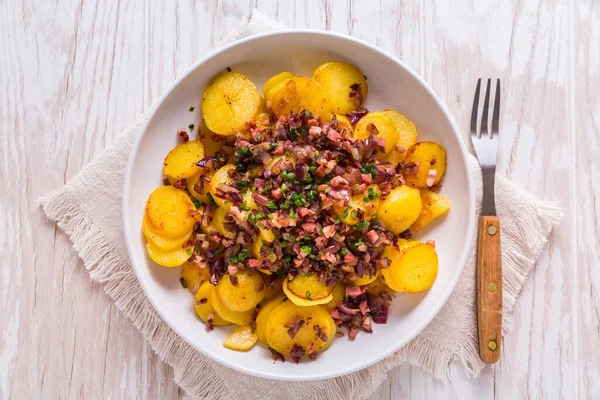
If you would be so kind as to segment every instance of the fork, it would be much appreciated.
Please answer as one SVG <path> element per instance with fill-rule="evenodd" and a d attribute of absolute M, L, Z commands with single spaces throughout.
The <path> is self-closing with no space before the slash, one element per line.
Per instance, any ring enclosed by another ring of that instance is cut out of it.
<path fill-rule="evenodd" d="M 471 139 L 482 171 L 483 187 L 482 213 L 479 224 L 479 230 L 477 264 L 477 310 L 479 351 L 481 359 L 488 364 L 497 362 L 500 356 L 500 350 L 502 338 L 502 276 L 500 234 L 500 222 L 496 214 L 494 195 L 494 187 L 499 135 L 500 79 L 497 79 L 490 132 L 488 128 L 489 122 L 488 118 L 489 110 L 491 78 L 487 80 L 486 89 L 480 126 L 480 136 L 477 131 L 478 113 L 481 79 L 477 82 L 470 123 Z"/>

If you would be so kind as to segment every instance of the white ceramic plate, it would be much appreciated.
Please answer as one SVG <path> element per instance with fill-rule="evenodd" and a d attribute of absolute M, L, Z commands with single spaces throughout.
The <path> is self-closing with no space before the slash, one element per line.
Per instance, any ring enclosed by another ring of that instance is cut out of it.
<path fill-rule="evenodd" d="M 393 57 L 366 43 L 342 35 L 313 31 L 289 31 L 263 34 L 236 42 L 213 53 L 198 63 L 172 86 L 148 115 L 145 127 L 133 147 L 125 177 L 123 204 L 124 231 L 131 261 L 140 283 L 153 306 L 174 331 L 202 353 L 223 364 L 240 371 L 265 378 L 288 380 L 313 380 L 330 378 L 350 373 L 366 367 L 392 354 L 421 332 L 443 306 L 454 288 L 466 259 L 468 245 L 471 241 L 475 211 L 474 190 L 467 164 L 467 153 L 452 118 L 428 85 L 411 70 Z M 335 60 L 349 62 L 357 67 L 368 77 L 369 93 L 365 106 L 371 110 L 393 109 L 401 111 L 417 125 L 420 140 L 433 140 L 444 146 L 448 153 L 447 173 L 440 192 L 452 201 L 452 210 L 417 237 L 435 240 L 439 259 L 439 274 L 432 288 L 421 295 L 398 294 L 391 307 L 387 325 L 375 325 L 373 334 L 360 333 L 354 342 L 345 337 L 334 341 L 329 349 L 318 356 L 317 361 L 273 363 L 269 350 L 259 344 L 248 352 L 237 352 L 226 349 L 222 344 L 233 328 L 221 326 L 209 333 L 195 314 L 193 297 L 179 282 L 179 268 L 166 268 L 156 265 L 147 257 L 141 229 L 145 203 L 150 193 L 163 182 L 162 163 L 165 156 L 178 142 L 176 130 L 194 123 L 197 127 L 200 121 L 201 97 L 208 80 L 227 67 L 246 75 L 259 89 L 270 76 L 285 70 L 301 75 L 311 76 L 313 71 L 320 63 Z M 195 106 L 196 112 L 189 112 L 189 106 Z"/>

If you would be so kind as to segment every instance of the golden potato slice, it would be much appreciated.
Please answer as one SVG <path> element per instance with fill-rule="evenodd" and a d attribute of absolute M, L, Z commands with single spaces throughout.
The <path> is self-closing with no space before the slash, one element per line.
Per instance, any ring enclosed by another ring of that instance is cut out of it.
<path fill-rule="evenodd" d="M 373 133 L 385 141 L 384 153 L 377 153 L 376 158 L 381 159 L 386 154 L 392 152 L 395 148 L 398 138 L 398 132 L 396 128 L 396 125 L 390 117 L 382 112 L 370 112 L 356 123 L 354 130 L 354 137 L 358 139 L 365 140 Z"/>
<path fill-rule="evenodd" d="M 273 95 L 278 92 L 287 84 L 287 82 L 291 80 L 291 78 L 289 79 L 285 78 L 278 82 L 271 88 L 269 90 L 265 95 L 265 100 L 268 104 L 270 101 L 272 105 Z M 272 107 L 271 110 L 272 112 Z"/>
<path fill-rule="evenodd" d="M 335 116 L 338 122 L 338 131 L 341 133 L 344 129 L 347 131 L 348 135 L 352 136 L 353 134 L 353 128 L 350 122 L 350 120 L 347 116 L 339 114 L 335 114 Z"/>
<path fill-rule="evenodd" d="M 248 325 L 244 325 L 236 328 L 230 336 L 225 339 L 223 345 L 227 348 L 238 351 L 245 351 L 250 350 L 254 346 L 258 339 L 257 335 L 253 331 L 252 333 L 252 328 Z"/>
<path fill-rule="evenodd" d="M 188 190 L 193 197 L 198 200 L 208 205 L 209 201 L 207 194 L 210 192 L 210 180 L 208 181 L 201 179 L 203 174 L 206 174 L 206 170 L 200 169 L 197 173 L 190 177 L 186 180 Z M 199 188 L 199 191 L 195 190 Z M 199 183 L 199 185 L 196 184 Z"/>
<path fill-rule="evenodd" d="M 147 240 L 158 248 L 158 249 L 167 251 L 179 249 L 190 239 L 191 233 L 187 233 L 180 237 L 175 239 L 161 236 L 154 229 L 150 227 L 146 217 L 144 217 L 142 228 L 143 233 Z"/>
<path fill-rule="evenodd" d="M 421 190 L 422 209 L 419 218 L 411 225 L 410 229 L 414 231 L 419 231 L 433 220 L 438 217 L 446 213 L 450 208 L 450 202 L 447 198 L 429 190 L 423 189 L 425 190 Z"/>
<path fill-rule="evenodd" d="M 148 198 L 145 211 L 148 224 L 156 233 L 164 237 L 176 239 L 185 235 L 191 233 L 195 221 L 190 215 L 190 211 L 195 209 L 187 193 L 172 186 L 161 186 L 153 191 Z"/>
<path fill-rule="evenodd" d="M 209 129 L 203 120 L 199 125 L 196 139 L 202 143 L 204 147 L 204 157 L 213 156 L 221 149 L 223 145 L 227 143 L 235 140 L 235 135 L 227 136 L 217 135 Z"/>
<path fill-rule="evenodd" d="M 333 285 L 329 287 L 325 284 L 325 281 L 320 281 L 317 275 L 313 273 L 310 273 L 305 275 L 296 275 L 293 280 L 286 279 L 284 282 L 284 286 L 287 282 L 287 287 L 292 293 L 301 298 L 308 300 L 319 300 L 329 296 L 333 290 Z"/>
<path fill-rule="evenodd" d="M 394 290 L 388 287 L 384 281 L 381 276 L 381 271 L 380 273 L 380 277 L 367 285 L 367 293 L 377 296 L 381 295 L 382 293 L 386 293 L 390 296 L 394 295 Z"/>
<path fill-rule="evenodd" d="M 356 195 L 351 197 L 347 207 L 335 205 L 334 204 L 333 209 L 343 223 L 351 226 L 358 224 L 361 220 L 366 221 L 370 220 L 372 216 L 376 214 L 380 201 L 378 197 L 372 200 L 366 201 L 364 200 L 368 193 L 367 191 L 365 194 Z M 378 188 L 375 184 L 368 187 L 372 188 L 375 193 L 380 193 Z M 363 219 L 359 218 L 361 211 L 363 214 Z"/>
<path fill-rule="evenodd" d="M 220 206 L 228 209 L 232 204 L 228 201 L 223 199 L 217 196 L 218 191 L 217 191 L 219 184 L 230 184 L 232 180 L 230 175 L 235 171 L 236 167 L 232 164 L 226 164 L 214 173 L 210 181 L 210 192 L 215 202 Z"/>
<path fill-rule="evenodd" d="M 182 265 L 180 272 L 182 278 L 188 290 L 194 294 L 198 291 L 199 287 L 210 279 L 210 272 L 208 268 L 200 268 L 200 266 L 194 262 L 187 262 Z"/>
<path fill-rule="evenodd" d="M 257 127 L 262 128 L 264 128 L 270 126 L 270 116 L 269 114 L 265 112 L 260 112 L 262 113 L 259 113 L 254 117 Z"/>
<path fill-rule="evenodd" d="M 399 251 L 395 249 L 393 245 L 388 245 L 384 251 L 384 256 L 388 257 L 391 261 L 390 266 L 382 271 L 386 284 L 391 288 L 397 291 L 412 293 L 420 293 L 430 288 L 436 279 L 438 270 L 438 258 L 434 247 L 429 244 L 413 241 L 399 243 Z"/>
<path fill-rule="evenodd" d="M 211 302 L 212 294 L 215 290 L 215 286 L 207 281 L 202 284 L 198 290 L 195 295 L 196 304 L 195 309 L 198 316 L 205 322 L 207 321 L 209 317 L 212 317 L 214 325 L 221 326 L 230 324 L 230 322 L 224 320 L 216 313 L 214 308 Z"/>
<path fill-rule="evenodd" d="M 215 310 L 216 314 L 220 316 L 224 320 L 237 325 L 244 325 L 248 324 L 252 322 L 252 318 L 253 310 L 248 310 L 241 312 L 231 310 L 226 307 L 221 300 L 218 294 L 218 287 L 211 295 L 211 302 Z"/>
<path fill-rule="evenodd" d="M 163 164 L 164 168 L 164 174 L 170 177 L 178 180 L 192 176 L 201 169 L 195 164 L 199 161 L 204 158 L 204 145 L 199 141 L 188 141 L 177 145 L 174 149 L 172 149 L 166 157 Z"/>
<path fill-rule="evenodd" d="M 370 276 L 370 275 L 366 273 L 361 277 L 356 276 L 356 280 L 355 278 L 354 283 L 356 286 L 362 286 L 367 285 L 373 282 L 380 276 L 379 272 L 374 275 Z"/>
<path fill-rule="evenodd" d="M 331 293 L 327 296 L 320 299 L 309 300 L 305 298 L 302 298 L 296 295 L 288 288 L 287 280 L 283 282 L 282 288 L 285 294 L 295 305 L 303 307 L 318 305 L 323 304 L 327 304 L 333 300 L 333 296 Z"/>
<path fill-rule="evenodd" d="M 265 97 L 266 98 L 267 93 L 279 83 L 283 81 L 286 81 L 291 79 L 295 76 L 290 72 L 286 71 L 280 73 L 273 76 L 269 79 L 267 81 L 264 85 L 262 90 Z"/>
<path fill-rule="evenodd" d="M 228 210 L 222 207 L 217 207 L 212 216 L 213 217 L 212 224 L 218 233 L 225 237 L 229 239 L 235 239 L 235 233 L 230 231 L 226 229 L 225 224 L 225 218 L 228 213 Z"/>
<path fill-rule="evenodd" d="M 330 311 L 336 308 L 343 300 L 346 294 L 345 292 L 346 290 L 346 286 L 340 282 L 337 282 L 334 286 L 332 293 L 332 299 L 329 303 L 322 305 L 329 311 Z"/>
<path fill-rule="evenodd" d="M 264 290 L 257 291 L 256 288 L 264 284 L 262 278 L 258 272 L 253 272 L 241 270 L 234 275 L 237 279 L 237 286 L 233 285 L 229 275 L 225 275 L 219 282 L 217 286 L 217 292 L 223 305 L 229 309 L 235 311 L 246 311 L 255 307 L 264 297 Z"/>
<path fill-rule="evenodd" d="M 398 133 L 398 138 L 395 146 L 403 149 L 401 150 L 395 149 L 384 156 L 381 160 L 385 162 L 390 162 L 395 165 L 397 165 L 405 160 L 407 149 L 417 142 L 418 135 L 416 126 L 402 114 L 400 112 L 393 110 L 387 110 L 382 112 L 390 117 L 395 123 Z"/>
<path fill-rule="evenodd" d="M 206 125 L 212 131 L 221 135 L 230 135 L 245 130 L 245 123 L 256 115 L 261 104 L 261 97 L 258 90 L 250 80 L 244 76 L 236 72 L 224 72 L 213 79 L 206 88 L 203 95 L 202 106 L 202 111 Z"/>
<path fill-rule="evenodd" d="M 446 150 L 440 145 L 434 142 L 419 142 L 408 148 L 404 164 L 407 165 L 412 162 L 418 163 L 418 168 L 416 174 L 409 170 L 404 171 L 404 176 L 406 183 L 420 189 L 426 189 L 440 183 L 445 174 L 447 158 Z"/>
<path fill-rule="evenodd" d="M 386 227 L 397 235 L 409 228 L 418 218 L 422 209 L 422 204 L 419 190 L 405 185 L 393 188 L 385 199 L 381 201 L 377 211 L 377 219 L 381 221 Z"/>
<path fill-rule="evenodd" d="M 272 89 L 272 97 L 270 91 L 271 101 L 271 106 L 275 115 L 289 117 L 291 113 L 297 113 L 303 110 L 307 110 L 314 115 L 319 115 L 325 120 L 330 119 L 330 109 L 328 97 L 319 84 L 315 81 L 309 78 L 300 76 L 296 76 L 280 87 L 279 85 Z"/>
<path fill-rule="evenodd" d="M 289 355 L 295 344 L 305 349 L 310 345 L 314 347 L 314 351 L 318 351 L 327 347 L 334 338 L 336 330 L 335 323 L 327 310 L 321 306 L 302 307 L 296 306 L 292 301 L 286 301 L 275 307 L 271 312 L 268 320 L 265 334 L 268 345 L 283 355 Z M 300 320 L 304 321 L 296 333 L 292 339 L 287 331 L 295 324 L 299 324 Z M 325 336 L 317 337 L 315 329 L 317 324 L 321 332 L 325 332 Z"/>
<path fill-rule="evenodd" d="M 160 249 L 154 245 L 150 242 L 146 244 L 147 252 L 149 256 L 153 261 L 162 266 L 169 267 L 176 267 L 181 265 L 189 259 L 192 254 L 193 248 L 192 246 L 185 248 L 181 248 L 173 250 L 166 251 Z"/>
<path fill-rule="evenodd" d="M 266 335 L 266 329 L 268 320 L 273 309 L 287 299 L 283 294 L 272 299 L 265 304 L 260 310 L 257 316 L 256 321 L 256 334 L 258 338 L 262 343 L 267 344 Z"/>
<path fill-rule="evenodd" d="M 367 80 L 362 72 L 352 65 L 339 62 L 328 62 L 319 66 L 313 73 L 313 79 L 320 84 L 326 94 L 329 98 L 332 112 L 343 114 L 358 109 L 367 98 L 368 90 Z M 360 89 L 359 93 L 351 97 L 351 92 L 356 92 L 352 86 L 358 85 Z"/>

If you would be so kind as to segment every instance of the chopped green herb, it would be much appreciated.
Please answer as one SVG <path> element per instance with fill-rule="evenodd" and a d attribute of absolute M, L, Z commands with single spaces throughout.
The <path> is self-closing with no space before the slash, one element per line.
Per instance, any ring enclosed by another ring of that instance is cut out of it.
<path fill-rule="evenodd" d="M 308 255 L 310 255 L 312 251 L 312 248 L 310 246 L 306 245 L 307 246 L 302 246 L 301 249 L 302 252 Z"/>
<path fill-rule="evenodd" d="M 370 226 L 368 221 L 361 221 L 356 225 L 355 226 L 359 229 L 364 229 Z"/>
<path fill-rule="evenodd" d="M 353 212 L 350 212 L 350 215 L 352 219 L 356 219 L 357 217 L 357 215 L 355 211 L 351 211 Z"/>
<path fill-rule="evenodd" d="M 297 215 L 297 213 L 293 210 L 291 210 L 289 214 L 292 219 L 296 217 Z"/>
<path fill-rule="evenodd" d="M 311 295 L 312 294 L 308 291 L 306 291 L 306 297 L 308 300 L 312 300 Z"/>
<path fill-rule="evenodd" d="M 318 150 L 315 150 L 314 152 L 314 156 L 315 158 L 319 157 L 319 153 L 320 154 Z"/>
<path fill-rule="evenodd" d="M 349 250 L 347 248 L 343 248 L 339 250 L 339 254 L 342 256 L 344 256 L 349 253 Z"/>
<path fill-rule="evenodd" d="M 216 204 L 216 202 L 212 196 L 210 192 L 209 194 L 207 191 L 206 195 L 208 199 L 209 204 Z"/>
<path fill-rule="evenodd" d="M 306 125 L 302 125 L 300 128 L 299 133 L 302 136 L 307 136 L 308 132 L 308 129 Z"/>
<path fill-rule="evenodd" d="M 192 250 L 188 248 L 187 250 L 186 248 L 186 252 L 188 256 L 191 256 L 192 254 Z"/>
<path fill-rule="evenodd" d="M 192 196 L 190 198 L 192 202 L 196 208 L 197 209 L 201 206 L 201 202 Z"/>
<path fill-rule="evenodd" d="M 194 124 L 191 124 L 188 126 L 190 130 L 190 132 L 194 130 Z"/>
<path fill-rule="evenodd" d="M 289 242 L 287 241 L 284 241 L 280 242 L 280 243 L 282 247 L 282 248 L 286 248 L 289 244 Z"/>
<path fill-rule="evenodd" d="M 269 146 L 271 150 L 277 147 L 277 143 L 269 143 Z"/>
<path fill-rule="evenodd" d="M 231 72 L 233 70 L 229 67 L 226 68 L 228 72 Z"/>
<path fill-rule="evenodd" d="M 194 106 L 190 106 L 189 111 L 189 112 L 193 112 L 195 109 L 195 107 Z"/>
<path fill-rule="evenodd" d="M 277 210 L 278 208 L 279 207 L 275 204 L 273 203 L 269 203 L 265 206 L 269 209 L 272 210 Z"/>
<path fill-rule="evenodd" d="M 296 127 L 291 127 L 290 130 L 290 139 L 292 140 L 296 140 L 296 134 L 297 130 Z"/>
<path fill-rule="evenodd" d="M 247 186 L 248 186 L 249 182 L 243 181 L 237 181 L 237 183 L 238 187 L 243 188 Z"/>
<path fill-rule="evenodd" d="M 237 153 L 248 156 L 252 155 L 252 153 L 249 147 L 242 147 L 237 150 Z"/>
<path fill-rule="evenodd" d="M 220 255 L 224 252 L 224 248 L 220 246 L 216 248 L 215 253 L 216 255 Z"/>
<path fill-rule="evenodd" d="M 271 220 L 275 219 L 274 218 L 274 215 L 270 213 L 266 216 Z"/>
<path fill-rule="evenodd" d="M 305 115 L 307 118 L 311 118 L 313 117 L 312 113 L 308 110 L 305 110 Z"/>

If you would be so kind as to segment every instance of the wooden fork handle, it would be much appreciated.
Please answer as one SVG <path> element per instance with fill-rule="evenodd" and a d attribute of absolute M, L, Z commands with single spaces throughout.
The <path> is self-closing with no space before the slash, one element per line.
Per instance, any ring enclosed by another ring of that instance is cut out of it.
<path fill-rule="evenodd" d="M 502 336 L 502 276 L 500 230 L 500 222 L 497 216 L 484 216 L 480 218 L 477 263 L 477 307 L 479 350 L 481 359 L 486 363 L 491 364 L 497 362 L 500 356 Z"/>

